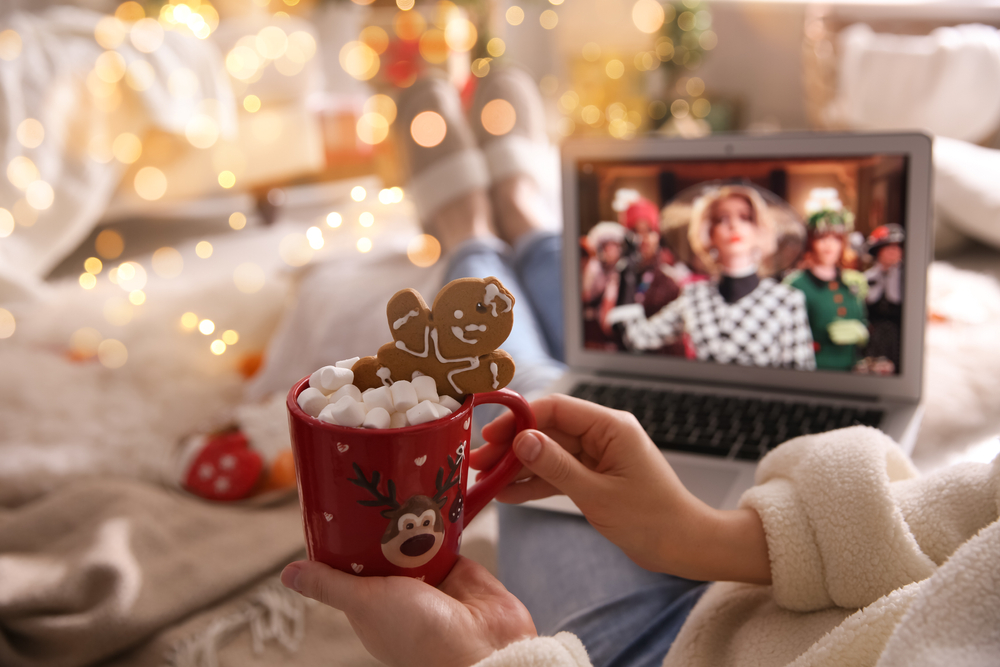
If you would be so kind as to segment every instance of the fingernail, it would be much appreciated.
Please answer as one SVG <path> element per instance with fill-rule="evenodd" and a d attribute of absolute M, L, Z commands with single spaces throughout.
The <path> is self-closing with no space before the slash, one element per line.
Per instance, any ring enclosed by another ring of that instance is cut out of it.
<path fill-rule="evenodd" d="M 532 462 L 538 458 L 541 448 L 541 443 L 537 436 L 530 432 L 525 432 L 519 438 L 515 448 L 515 452 L 519 459 L 524 462 Z"/>
<path fill-rule="evenodd" d="M 283 570 L 280 576 L 281 583 L 287 588 L 301 593 L 301 591 L 298 580 L 301 569 L 301 566 L 297 563 L 291 563 Z"/>

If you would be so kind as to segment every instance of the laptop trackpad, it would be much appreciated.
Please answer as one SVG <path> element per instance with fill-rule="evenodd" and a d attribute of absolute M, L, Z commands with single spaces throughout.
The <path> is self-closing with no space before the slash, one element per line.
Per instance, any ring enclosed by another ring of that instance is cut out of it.
<path fill-rule="evenodd" d="M 678 461 L 668 456 L 670 464 L 686 488 L 705 503 L 717 508 L 721 508 L 732 490 L 734 484 L 740 476 L 740 471 L 726 468 L 720 466 L 706 465 L 685 461 Z"/>

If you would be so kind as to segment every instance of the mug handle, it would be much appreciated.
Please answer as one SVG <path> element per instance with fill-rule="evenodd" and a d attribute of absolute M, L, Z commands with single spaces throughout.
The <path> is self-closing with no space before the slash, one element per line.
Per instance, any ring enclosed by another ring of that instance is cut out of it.
<path fill-rule="evenodd" d="M 511 446 L 501 459 L 488 470 L 480 473 L 476 483 L 469 489 L 465 506 L 463 526 L 467 525 L 495 496 L 515 478 L 522 466 Z M 527 402 L 520 394 L 505 388 L 496 391 L 477 394 L 473 394 L 473 406 L 484 404 L 500 404 L 510 409 L 515 416 L 516 432 L 536 428 L 536 420 Z"/>

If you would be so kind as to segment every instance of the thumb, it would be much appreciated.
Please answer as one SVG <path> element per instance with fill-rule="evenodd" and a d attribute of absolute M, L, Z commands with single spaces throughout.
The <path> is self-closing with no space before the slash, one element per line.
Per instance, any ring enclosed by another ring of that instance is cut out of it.
<path fill-rule="evenodd" d="M 356 589 L 360 578 L 345 573 L 315 561 L 299 561 L 288 564 L 281 574 L 280 579 L 283 585 L 305 596 L 318 601 L 330 607 L 344 611 L 351 605 L 351 601 L 357 599 Z"/>
<path fill-rule="evenodd" d="M 588 469 L 571 454 L 551 438 L 538 430 L 524 430 L 515 437 L 513 444 L 514 452 L 525 468 L 574 500 L 585 497 L 592 492 L 599 476 Z"/>

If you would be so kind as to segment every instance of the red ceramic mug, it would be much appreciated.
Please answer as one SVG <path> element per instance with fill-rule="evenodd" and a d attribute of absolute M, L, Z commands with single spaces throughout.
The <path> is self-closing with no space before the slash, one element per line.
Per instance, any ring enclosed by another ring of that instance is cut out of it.
<path fill-rule="evenodd" d="M 298 405 L 297 396 L 309 385 L 308 375 L 291 388 L 286 402 L 308 557 L 346 572 L 373 576 L 408 575 L 436 586 L 443 580 L 457 560 L 462 530 L 497 493 L 515 478 L 522 465 L 509 449 L 493 468 L 480 474 L 476 483 L 468 488 L 468 461 L 472 411 L 475 405 L 498 403 L 513 411 L 518 431 L 535 427 L 535 419 L 525 399 L 508 389 L 468 396 L 460 408 L 444 418 L 419 425 L 395 429 L 350 428 L 327 423 L 307 415 Z"/>

